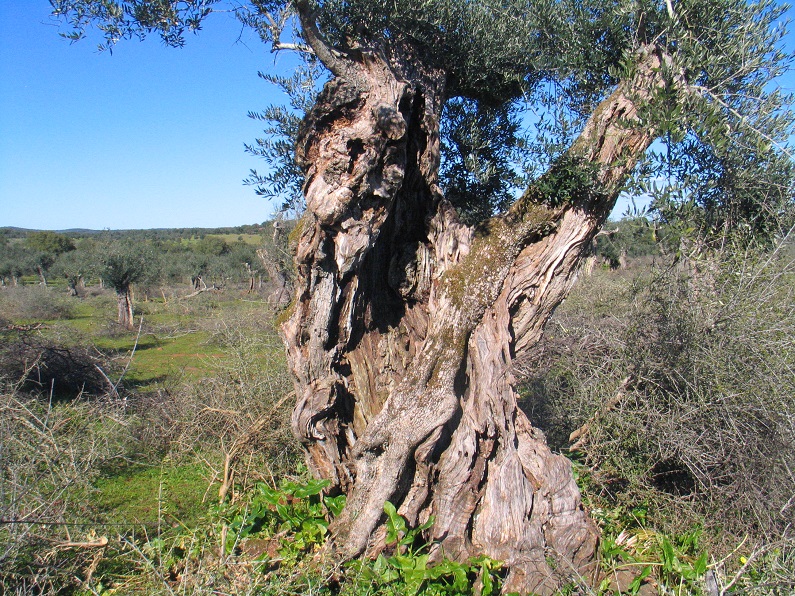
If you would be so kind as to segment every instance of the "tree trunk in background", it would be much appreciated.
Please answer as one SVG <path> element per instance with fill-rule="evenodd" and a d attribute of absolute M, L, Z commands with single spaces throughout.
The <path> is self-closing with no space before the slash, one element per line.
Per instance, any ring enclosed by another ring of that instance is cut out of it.
<path fill-rule="evenodd" d="M 291 291 L 287 277 L 284 271 L 280 268 L 278 259 L 265 248 L 259 248 L 256 252 L 274 288 L 268 298 L 269 303 L 273 304 L 280 308 L 284 308 L 289 304 Z M 274 237 L 277 235 L 275 231 Z"/>
<path fill-rule="evenodd" d="M 75 297 L 79 296 L 78 288 L 84 288 L 83 276 L 79 275 L 75 276 L 67 275 L 66 278 L 68 289 L 69 295 Z"/>
<path fill-rule="evenodd" d="M 117 289 L 118 311 L 118 324 L 126 329 L 133 329 L 133 311 L 132 300 L 129 285 L 128 287 Z"/>
<path fill-rule="evenodd" d="M 567 156 L 535 185 L 505 214 L 473 228 L 462 225 L 436 184 L 439 161 L 439 119 L 444 98 L 444 76 L 406 61 L 372 52 L 350 67 L 356 75 L 329 81 L 303 125 L 296 155 L 306 171 L 306 213 L 298 226 L 296 297 L 283 330 L 298 400 L 291 423 L 315 475 L 332 480 L 332 491 L 348 494 L 347 506 L 331 528 L 334 543 L 347 558 L 383 548 L 383 503 L 390 500 L 412 525 L 434 518 L 428 537 L 435 541 L 433 556 L 463 560 L 482 553 L 504 562 L 509 569 L 505 591 L 551 593 L 570 580 L 593 576 L 597 531 L 584 510 L 568 459 L 550 452 L 543 436 L 517 407 L 512 355 L 539 342 L 545 322 L 570 289 L 581 257 L 611 210 L 626 175 L 653 139 L 653 132 L 637 125 L 636 102 L 660 84 L 657 55 L 645 52 L 638 74 L 602 103 Z M 562 201 L 548 194 L 558 181 L 584 175 L 589 182 Z"/>

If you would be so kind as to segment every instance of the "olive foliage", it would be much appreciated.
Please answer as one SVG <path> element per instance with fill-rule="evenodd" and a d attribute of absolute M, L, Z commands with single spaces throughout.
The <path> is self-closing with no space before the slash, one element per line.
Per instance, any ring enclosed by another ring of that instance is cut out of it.
<path fill-rule="evenodd" d="M 251 27 L 274 52 L 292 50 L 307 59 L 292 75 L 262 74 L 287 92 L 290 106 L 272 106 L 249 115 L 266 123 L 265 136 L 245 149 L 269 161 L 269 171 L 262 175 L 253 170 L 247 180 L 260 194 L 281 199 L 285 207 L 301 208 L 301 175 L 291 158 L 298 125 L 324 79 L 323 65 L 334 71 L 333 56 L 386 47 L 399 62 L 446 73 L 442 185 L 466 221 L 478 220 L 501 210 L 516 197 L 517 182 L 523 174 L 541 172 L 568 146 L 598 102 L 634 67 L 635 52 L 647 44 L 663 49 L 668 59 L 664 66 L 671 81 L 644 116 L 660 132 L 661 140 L 637 169 L 633 191 L 653 196 L 653 208 L 665 222 L 684 221 L 704 234 L 735 229 L 752 238 L 779 234 L 791 221 L 793 170 L 787 143 L 792 130 L 791 98 L 774 83 L 791 66 L 792 56 L 783 50 L 783 6 L 769 0 L 684 0 L 676 3 L 645 0 L 487 0 L 479 3 L 453 0 L 391 0 L 260 0 L 231 4 L 218 0 L 191 0 L 177 3 L 164 0 L 51 0 L 54 15 L 70 26 L 62 35 L 73 41 L 88 36 L 90 27 L 98 29 L 101 49 L 112 49 L 119 40 L 158 35 L 166 45 L 183 46 L 187 34 L 198 32 L 215 11 L 233 11 L 244 25 Z M 307 39 L 306 22 L 331 52 L 319 61 Z"/>

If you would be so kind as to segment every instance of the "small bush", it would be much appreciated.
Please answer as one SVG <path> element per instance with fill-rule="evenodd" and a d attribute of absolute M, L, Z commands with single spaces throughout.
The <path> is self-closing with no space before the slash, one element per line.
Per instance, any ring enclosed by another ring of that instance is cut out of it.
<path fill-rule="evenodd" d="M 5 287 L 0 292 L 0 312 L 5 318 L 17 321 L 27 321 L 31 320 L 42 321 L 65 319 L 71 317 L 74 311 L 75 299 L 68 296 L 64 292 L 43 286 L 35 285 L 33 286 Z"/>

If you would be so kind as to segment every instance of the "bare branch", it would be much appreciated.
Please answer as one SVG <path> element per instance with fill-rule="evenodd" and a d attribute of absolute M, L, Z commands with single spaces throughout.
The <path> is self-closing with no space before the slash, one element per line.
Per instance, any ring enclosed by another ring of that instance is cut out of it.
<path fill-rule="evenodd" d="M 290 43 L 275 41 L 272 45 L 272 49 L 275 51 L 281 51 L 283 50 L 292 51 L 309 54 L 310 55 L 315 55 L 314 50 L 310 46 L 303 44 L 294 43 Z"/>

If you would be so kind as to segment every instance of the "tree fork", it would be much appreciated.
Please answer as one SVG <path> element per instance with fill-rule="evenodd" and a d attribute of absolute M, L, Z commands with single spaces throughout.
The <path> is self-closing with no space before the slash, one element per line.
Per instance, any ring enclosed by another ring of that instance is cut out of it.
<path fill-rule="evenodd" d="M 296 303 L 283 327 L 298 397 L 292 427 L 306 448 L 313 473 L 332 480 L 333 490 L 348 493 L 348 504 L 331 528 L 334 542 L 347 558 L 380 549 L 384 502 L 390 499 L 413 524 L 435 517 L 429 536 L 435 542 L 434 555 L 462 559 L 483 553 L 503 561 L 509 568 L 505 589 L 548 593 L 574 578 L 592 573 L 597 532 L 583 510 L 568 460 L 550 452 L 542 436 L 518 408 L 511 369 L 512 353 L 536 344 L 548 318 L 572 285 L 581 254 L 608 215 L 627 174 L 655 136 L 639 122 L 638 108 L 664 84 L 660 56 L 645 48 L 634 76 L 601 103 L 566 156 L 524 194 L 507 212 L 473 229 L 462 225 L 437 188 L 439 114 L 444 84 L 430 75 L 419 81 L 395 73 L 388 61 L 374 52 L 357 64 L 357 77 L 331 81 L 303 126 L 298 153 L 306 171 L 307 212 L 300 225 L 297 258 L 298 277 Z M 581 181 L 563 201 L 548 192 L 565 177 Z"/>

